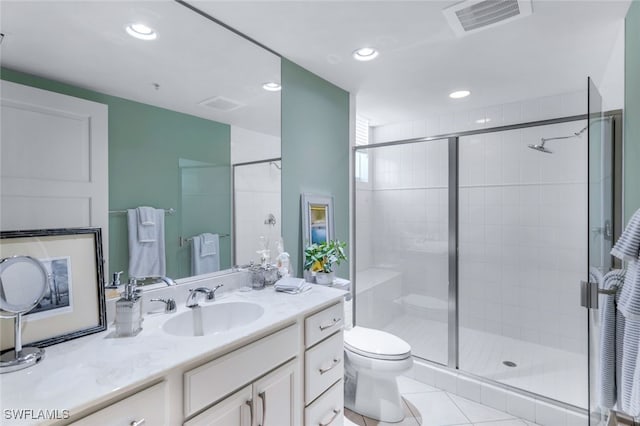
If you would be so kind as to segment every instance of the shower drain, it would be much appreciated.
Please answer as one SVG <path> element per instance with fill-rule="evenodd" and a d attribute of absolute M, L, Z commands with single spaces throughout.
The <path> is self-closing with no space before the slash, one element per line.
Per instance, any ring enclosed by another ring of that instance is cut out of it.
<path fill-rule="evenodd" d="M 512 367 L 517 367 L 517 364 L 515 362 L 511 361 L 503 361 L 503 363 L 505 366 Z"/>

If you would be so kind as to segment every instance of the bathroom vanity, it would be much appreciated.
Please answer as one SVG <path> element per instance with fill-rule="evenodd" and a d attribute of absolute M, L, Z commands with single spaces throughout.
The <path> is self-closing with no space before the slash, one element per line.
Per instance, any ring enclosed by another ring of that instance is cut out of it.
<path fill-rule="evenodd" d="M 143 329 L 136 337 L 116 338 L 113 327 L 104 332 L 47 348 L 45 360 L 33 368 L 0 376 L 3 424 L 144 425 L 296 426 L 303 425 L 341 425 L 343 416 L 343 291 L 318 285 L 305 293 L 294 295 L 277 293 L 271 288 L 258 291 L 242 291 L 237 288 L 219 292 L 215 301 L 202 303 L 196 310 L 186 308 L 184 302 L 189 289 L 202 286 L 213 287 L 226 279 L 237 282 L 237 277 L 194 281 L 145 293 L 145 298 L 174 296 L 178 304 L 177 313 L 163 313 L 161 309 L 144 317 Z M 216 322 L 215 328 L 192 327 L 194 315 L 201 315 L 209 323 Z M 144 301 L 144 311 L 163 307 Z"/>

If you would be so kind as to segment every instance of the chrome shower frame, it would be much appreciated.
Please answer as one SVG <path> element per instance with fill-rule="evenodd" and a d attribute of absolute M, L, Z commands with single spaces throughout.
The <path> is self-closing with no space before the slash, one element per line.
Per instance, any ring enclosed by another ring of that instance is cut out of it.
<path fill-rule="evenodd" d="M 459 208 L 458 204 L 459 164 L 458 146 L 460 138 L 470 136 L 580 121 L 590 119 L 588 114 L 577 115 L 474 130 L 392 141 L 352 147 L 351 170 L 356 168 L 355 152 L 384 147 L 424 142 L 448 140 L 448 159 L 449 165 L 448 188 L 449 218 L 448 239 L 449 243 L 448 258 L 449 279 L 448 298 L 448 356 L 446 365 L 431 360 L 415 357 L 422 361 L 443 368 L 453 370 L 458 374 L 487 383 L 495 384 L 518 394 L 538 399 L 567 409 L 586 414 L 585 409 L 519 388 L 490 380 L 459 369 L 459 309 L 458 300 L 459 278 L 458 263 L 459 259 L 458 250 L 459 235 L 458 220 Z M 356 190 L 351 190 L 351 195 L 352 259 L 352 270 L 355 274 L 352 278 L 352 286 L 353 302 L 352 307 L 353 325 L 357 324 L 357 314 L 356 310 L 358 281 L 357 276 L 356 254 L 357 248 L 356 241 L 357 231 Z M 606 112 L 603 120 L 613 120 L 612 131 L 615 135 L 614 140 L 616 156 L 621 152 L 621 139 L 617 135 L 621 114 L 620 110 Z M 613 197 L 620 202 L 622 190 L 620 183 L 621 176 L 615 176 L 617 182 Z M 556 137 L 560 140 L 579 136 L 586 131 L 588 126 L 571 136 Z M 356 174 L 352 172 L 352 188 L 356 188 Z M 547 141 L 555 138 L 542 139 L 542 144 Z M 621 159 L 616 159 L 616 164 L 621 163 Z M 614 167 L 618 174 L 621 168 Z M 617 218 L 622 212 L 618 211 Z"/>

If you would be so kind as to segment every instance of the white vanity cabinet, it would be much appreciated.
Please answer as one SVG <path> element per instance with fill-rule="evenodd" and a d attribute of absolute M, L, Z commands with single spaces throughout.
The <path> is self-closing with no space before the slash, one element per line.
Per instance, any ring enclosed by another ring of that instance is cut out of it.
<path fill-rule="evenodd" d="M 296 426 L 296 409 L 299 405 L 297 399 L 296 384 L 298 361 L 294 359 L 285 365 L 279 368 L 260 379 L 221 401 L 192 419 L 184 423 L 184 426 Z"/>
<path fill-rule="evenodd" d="M 305 410 L 304 419 L 306 426 L 341 426 L 343 422 L 343 399 L 344 354 L 343 341 L 344 309 L 342 301 L 310 316 L 305 319 L 305 345 L 304 364 Z"/>
<path fill-rule="evenodd" d="M 295 324 L 230 353 L 184 373 L 184 417 L 188 418 L 202 409 L 215 404 L 185 423 L 185 425 L 218 424 L 216 419 L 232 418 L 220 424 L 254 426 L 296 426 L 297 409 L 300 405 L 297 376 L 299 348 L 299 326 Z M 240 393 L 227 398 L 224 396 L 242 387 Z M 248 396 L 244 391 L 246 384 L 252 382 Z"/>

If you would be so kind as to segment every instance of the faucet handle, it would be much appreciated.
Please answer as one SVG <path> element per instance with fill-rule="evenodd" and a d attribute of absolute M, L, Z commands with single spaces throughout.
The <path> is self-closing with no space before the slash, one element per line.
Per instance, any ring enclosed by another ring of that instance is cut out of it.
<path fill-rule="evenodd" d="M 165 299 L 159 298 L 154 298 L 149 300 L 151 301 L 149 302 L 161 302 L 165 303 L 165 313 L 171 313 L 175 312 L 177 308 L 175 300 L 172 298 Z"/>
<path fill-rule="evenodd" d="M 218 284 L 220 285 L 217 285 L 213 288 L 208 296 L 208 299 L 213 300 L 215 300 L 215 292 L 220 288 L 224 286 L 223 284 Z"/>
<path fill-rule="evenodd" d="M 105 286 L 105 288 L 110 289 L 117 289 L 121 284 L 120 280 L 120 276 L 123 272 L 124 271 L 120 271 L 118 272 L 114 272 L 112 275 L 112 280 L 109 284 Z"/>

